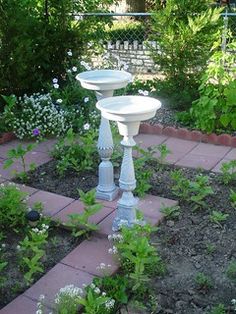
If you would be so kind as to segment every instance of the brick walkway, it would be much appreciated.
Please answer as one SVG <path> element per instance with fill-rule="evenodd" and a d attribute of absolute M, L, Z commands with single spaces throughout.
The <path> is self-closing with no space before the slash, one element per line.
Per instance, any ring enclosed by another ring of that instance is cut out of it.
<path fill-rule="evenodd" d="M 98 224 L 100 230 L 95 233 L 90 240 L 85 240 L 63 259 L 30 288 L 1 310 L 1 314 L 32 314 L 36 312 L 36 304 L 40 294 L 44 294 L 46 298 L 47 313 L 49 313 L 55 295 L 60 288 L 68 284 L 75 284 L 80 287 L 84 284 L 89 284 L 95 276 L 102 276 L 102 272 L 96 268 L 101 263 L 110 264 L 109 273 L 112 274 L 116 272 L 119 266 L 108 252 L 110 244 L 106 236 L 112 232 L 111 225 L 115 215 L 116 202 L 110 202 L 104 201 L 102 210 L 91 218 L 91 222 Z M 173 164 L 186 167 L 201 168 L 218 172 L 222 162 L 233 160 L 236 156 L 236 149 L 224 146 L 219 146 L 201 143 L 162 136 L 142 134 L 136 137 L 136 142 L 143 147 L 165 143 L 172 153 L 167 158 L 167 162 Z M 53 219 L 62 222 L 66 222 L 68 214 L 75 212 L 80 213 L 84 210 L 81 201 L 25 186 L 19 185 L 21 189 L 29 193 L 29 206 L 38 200 L 44 204 L 44 214 L 49 216 Z M 177 204 L 175 201 L 162 198 L 157 196 L 147 195 L 144 199 L 140 201 L 139 208 L 144 214 L 145 219 L 155 226 L 162 218 L 160 211 L 161 206 L 173 206 Z M 56 140 L 49 140 L 46 142 L 42 143 L 32 152 L 28 153 L 26 158 L 27 164 L 34 161 L 38 166 L 50 160 L 49 152 Z M 18 141 L 14 141 L 0 146 L 0 183 L 4 182 L 7 183 L 12 177 L 11 170 L 15 168 L 14 166 L 9 170 L 5 170 L 1 167 L 6 156 L 6 152 L 11 148 L 17 145 Z M 21 170 L 20 164 L 16 163 L 17 169 Z"/>

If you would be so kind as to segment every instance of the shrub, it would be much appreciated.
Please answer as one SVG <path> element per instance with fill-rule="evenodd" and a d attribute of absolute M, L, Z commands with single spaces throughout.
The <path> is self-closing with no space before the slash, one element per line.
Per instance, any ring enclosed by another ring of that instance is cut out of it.
<path fill-rule="evenodd" d="M 63 0 L 59 1 L 55 0 L 48 1 L 40 0 L 35 1 L 31 0 L 23 1 L 13 0 L 0 1 L 0 76 L 1 78 L 0 87 L 6 94 L 15 93 L 22 94 L 22 91 L 29 93 L 41 90 L 42 86 L 51 79 L 55 75 L 63 75 L 65 72 L 65 56 L 68 49 L 72 48 L 80 54 L 86 47 L 85 43 L 89 41 L 97 28 L 103 29 L 104 23 L 93 19 L 76 21 L 72 13 L 79 12 L 102 10 L 115 1 L 111 0 L 85 0 L 79 1 Z"/>
<path fill-rule="evenodd" d="M 206 71 L 201 78 L 201 84 L 199 88 L 200 98 L 192 103 L 192 107 L 190 110 L 190 115 L 193 122 L 198 129 L 207 132 L 220 131 L 223 129 L 227 129 L 227 131 L 235 130 L 236 126 L 236 114 L 235 110 L 236 106 L 236 99 L 235 95 L 236 91 L 236 82 L 235 77 L 236 71 L 235 66 L 236 58 L 235 54 L 231 53 L 230 50 L 236 50 L 236 42 L 235 40 L 227 45 L 227 51 L 216 50 L 211 58 Z"/>
<path fill-rule="evenodd" d="M 195 1 L 187 0 L 169 0 L 163 8 L 157 11 L 153 18 L 152 25 L 152 33 L 149 39 L 158 41 L 159 51 L 153 50 L 153 57 L 155 62 L 159 65 L 165 76 L 169 86 L 169 96 L 174 96 L 177 105 L 186 107 L 190 105 L 193 99 L 197 99 L 197 89 L 199 77 L 204 70 L 209 56 L 212 45 L 219 36 L 220 15 L 221 9 L 217 8 L 215 9 L 208 7 L 212 1 L 208 0 Z"/>

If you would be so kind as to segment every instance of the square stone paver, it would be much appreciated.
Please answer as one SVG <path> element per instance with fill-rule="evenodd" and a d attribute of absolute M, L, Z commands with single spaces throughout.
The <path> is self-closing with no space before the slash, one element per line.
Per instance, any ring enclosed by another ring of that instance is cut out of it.
<path fill-rule="evenodd" d="M 216 165 L 212 170 L 212 171 L 217 173 L 221 173 L 221 167 L 223 163 L 227 163 L 231 161 L 228 159 L 223 159 L 221 160 L 220 161 L 220 162 L 216 164 Z"/>
<path fill-rule="evenodd" d="M 184 155 L 191 151 L 194 147 L 198 145 L 198 143 L 193 141 L 184 140 L 176 138 L 168 138 L 165 142 L 166 145 L 173 154 L 178 153 Z"/>
<path fill-rule="evenodd" d="M 85 240 L 62 260 L 61 262 L 67 265 L 81 270 L 89 273 L 93 275 L 99 276 L 104 275 L 102 271 L 96 268 L 101 264 L 99 263 L 103 263 L 106 265 L 111 265 L 111 267 L 107 268 L 107 274 L 111 274 L 115 273 L 118 269 L 118 264 L 114 260 L 113 255 L 109 254 L 108 251 L 112 246 L 112 242 L 111 244 L 108 240 L 109 239 L 103 238 L 94 237 L 89 240 Z"/>
<path fill-rule="evenodd" d="M 53 218 L 62 222 L 63 223 L 65 223 L 69 221 L 68 215 L 70 214 L 79 213 L 77 214 L 82 214 L 84 210 L 84 206 L 82 202 L 78 200 L 74 201 L 74 202 L 67 206 L 54 216 Z M 114 209 L 109 207 L 103 207 L 102 209 L 95 214 L 89 218 L 89 222 L 95 224 L 97 224 L 110 214 Z"/>
<path fill-rule="evenodd" d="M 28 152 L 25 157 L 26 163 L 27 167 L 28 166 L 32 163 L 35 163 L 37 167 L 38 166 L 39 166 L 45 163 L 46 163 L 52 159 L 47 153 L 45 153 L 34 151 L 30 151 L 32 152 Z"/>
<path fill-rule="evenodd" d="M 200 155 L 196 155 L 191 152 L 185 156 L 176 163 L 176 165 L 185 167 L 196 168 L 201 168 L 207 170 L 209 170 L 216 166 L 216 165 L 221 159 L 221 157 L 205 155 L 206 156 Z"/>
<path fill-rule="evenodd" d="M 47 140 L 42 142 L 38 144 L 34 150 L 35 151 L 39 152 L 46 153 L 49 155 L 50 153 L 53 149 L 58 140 L 59 139 L 52 138 L 54 139 L 47 139 Z"/>
<path fill-rule="evenodd" d="M 224 146 L 220 146 L 212 144 L 204 143 L 199 143 L 191 152 L 191 154 L 198 155 L 214 157 L 220 159 L 222 159 L 231 149 L 230 147 Z"/>
<path fill-rule="evenodd" d="M 67 285 L 73 284 L 78 287 L 82 288 L 84 283 L 87 285 L 91 283 L 94 277 L 90 274 L 68 266 L 60 263 L 55 266 L 40 279 L 30 288 L 26 291 L 25 291 L 24 295 L 36 301 L 38 300 L 41 294 L 45 295 L 45 304 L 48 306 L 52 306 L 54 302 L 55 296 L 59 290 Z"/>
<path fill-rule="evenodd" d="M 49 192 L 43 191 L 39 191 L 35 193 L 29 198 L 29 199 L 28 203 L 30 207 L 36 202 L 40 202 L 42 203 L 44 208 L 43 211 L 44 214 L 49 216 L 53 216 L 68 205 L 74 201 L 74 199 L 56 194 Z"/>
<path fill-rule="evenodd" d="M 236 148 L 234 148 L 230 150 L 224 157 L 224 159 L 227 159 L 232 160 L 236 159 Z"/>
<path fill-rule="evenodd" d="M 2 309 L 0 311 L 1 314 L 35 314 L 37 309 L 37 305 L 36 302 L 35 302 L 29 298 L 23 295 L 21 295 L 19 296 Z"/>
<path fill-rule="evenodd" d="M 151 146 L 162 144 L 167 138 L 167 136 L 161 135 L 156 135 L 144 134 L 140 134 L 136 136 L 135 135 L 134 139 L 138 146 L 142 147 L 143 148 L 147 148 Z"/>

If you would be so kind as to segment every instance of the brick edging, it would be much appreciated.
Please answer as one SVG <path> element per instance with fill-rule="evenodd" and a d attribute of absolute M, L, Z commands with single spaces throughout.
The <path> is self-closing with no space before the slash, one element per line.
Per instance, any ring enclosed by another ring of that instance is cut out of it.
<path fill-rule="evenodd" d="M 0 137 L 0 145 L 3 144 L 4 144 L 12 140 L 16 139 L 16 137 L 14 133 L 12 132 L 5 132 L 7 133 L 3 133 Z"/>
<path fill-rule="evenodd" d="M 228 134 L 222 134 L 218 135 L 214 133 L 209 134 L 205 134 L 200 131 L 194 130 L 189 130 L 185 128 L 166 127 L 160 124 L 152 125 L 148 123 L 142 123 L 140 126 L 140 133 L 147 134 L 165 135 L 168 136 L 182 139 L 195 141 L 214 144 L 217 145 L 221 145 L 233 147 L 236 147 L 236 136 L 232 136 Z"/>

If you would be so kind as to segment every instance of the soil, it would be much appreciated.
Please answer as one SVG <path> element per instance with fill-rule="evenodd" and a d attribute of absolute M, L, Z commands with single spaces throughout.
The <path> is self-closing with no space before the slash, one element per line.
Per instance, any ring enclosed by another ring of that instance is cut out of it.
<path fill-rule="evenodd" d="M 10 231 L 6 236 L 6 237 L 3 241 L 6 246 L 1 249 L 2 253 L 3 260 L 8 262 L 7 267 L 2 271 L 0 275 L 4 280 L 0 286 L 0 309 L 2 308 L 10 302 L 16 297 L 27 289 L 29 288 L 24 279 L 24 272 L 20 269 L 19 262 L 19 254 L 17 250 L 17 246 L 21 240 L 22 241 L 26 234 L 21 235 Z M 49 228 L 49 235 L 47 243 L 45 249 L 46 253 L 44 256 L 42 261 L 44 272 L 35 276 L 34 281 L 35 282 L 47 272 L 64 257 L 70 252 L 83 240 L 82 238 L 76 239 L 72 237 L 71 232 L 54 227 Z"/>
<path fill-rule="evenodd" d="M 192 179 L 198 174 L 208 175 L 210 184 L 215 194 L 206 197 L 206 208 L 193 211 L 192 203 L 184 202 L 173 194 L 172 189 L 173 183 L 170 177 L 170 172 L 178 167 L 165 165 L 159 169 L 156 164 L 149 165 L 153 170 L 151 194 L 178 200 L 181 210 L 180 216 L 174 220 L 165 220 L 153 236 L 152 241 L 166 264 L 168 272 L 162 277 L 152 278 L 152 290 L 156 295 L 159 306 L 157 311 L 151 313 L 170 314 L 208 314 L 213 306 L 223 303 L 228 309 L 227 313 L 234 313 L 230 305 L 232 299 L 236 298 L 236 283 L 226 275 L 227 268 L 231 262 L 236 261 L 236 212 L 229 201 L 230 189 L 236 190 L 236 183 L 226 186 L 221 182 L 219 174 L 205 171 L 183 168 L 183 172 L 187 178 Z M 78 197 L 77 189 L 80 188 L 86 191 L 97 186 L 97 175 L 91 172 L 78 175 L 72 172 L 68 173 L 61 179 L 56 173 L 56 163 L 52 161 L 40 167 L 31 175 L 29 185 L 34 187 L 61 194 L 70 197 Z M 220 225 L 213 224 L 208 218 L 213 209 L 230 215 L 227 220 Z M 204 273 L 212 281 L 212 287 L 208 289 L 203 289 L 198 286 L 195 279 L 198 273 Z"/>

